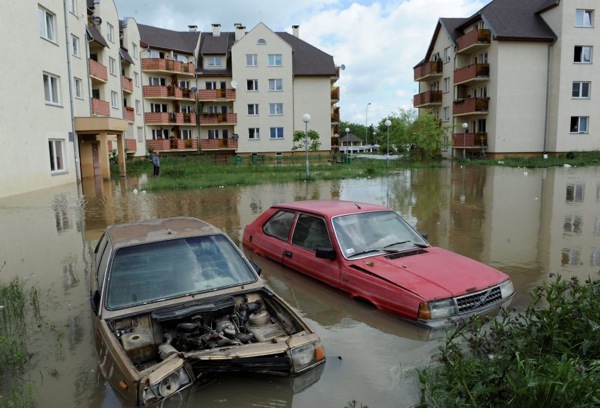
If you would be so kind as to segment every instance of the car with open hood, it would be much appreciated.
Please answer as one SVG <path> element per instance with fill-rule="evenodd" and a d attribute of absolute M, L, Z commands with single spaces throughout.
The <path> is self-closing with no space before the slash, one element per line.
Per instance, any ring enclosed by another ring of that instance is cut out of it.
<path fill-rule="evenodd" d="M 450 321 L 463 319 L 474 314 L 493 313 L 509 303 L 514 294 L 514 287 L 508 275 L 485 264 L 442 248 L 431 246 L 423 235 L 418 233 L 397 211 L 378 205 L 340 200 L 307 200 L 274 205 L 245 227 L 242 241 L 245 249 L 254 254 L 266 257 L 344 291 L 353 297 L 367 300 L 378 308 L 430 328 L 444 327 Z"/>
<path fill-rule="evenodd" d="M 195 383 L 208 382 L 218 374 L 235 372 L 295 377 L 323 365 L 325 356 L 320 338 L 287 303 L 265 286 L 257 271 L 258 267 L 250 263 L 230 238 L 219 229 L 203 221 L 189 217 L 175 217 L 112 225 L 107 228 L 95 247 L 90 284 L 93 335 L 101 372 L 117 393 L 129 402 L 143 406 L 153 405 Z"/>

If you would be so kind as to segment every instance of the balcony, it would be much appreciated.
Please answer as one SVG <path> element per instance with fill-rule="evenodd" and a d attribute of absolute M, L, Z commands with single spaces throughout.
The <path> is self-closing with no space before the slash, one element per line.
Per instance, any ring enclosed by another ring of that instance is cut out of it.
<path fill-rule="evenodd" d="M 130 78 L 123 76 L 121 78 L 121 83 L 123 91 L 128 93 L 132 93 L 133 91 L 133 80 Z"/>
<path fill-rule="evenodd" d="M 128 154 L 129 153 L 133 153 L 137 151 L 137 143 L 135 139 L 125 139 L 125 148 Z"/>
<path fill-rule="evenodd" d="M 208 150 L 234 150 L 238 148 L 238 141 L 231 138 L 226 139 L 200 139 L 201 145 L 201 150 L 205 151 Z"/>
<path fill-rule="evenodd" d="M 442 91 L 436 90 L 431 90 L 415 95 L 413 103 L 415 108 L 420 108 L 424 107 L 437 105 L 441 105 L 442 101 Z"/>
<path fill-rule="evenodd" d="M 97 116 L 109 116 L 110 114 L 110 106 L 109 102 L 100 99 L 94 98 L 92 98 L 92 115 Z"/>
<path fill-rule="evenodd" d="M 340 121 L 340 109 L 339 107 L 335 107 L 331 115 L 331 120 L 332 124 L 339 123 Z"/>
<path fill-rule="evenodd" d="M 227 113 L 225 114 L 202 114 L 200 118 L 200 123 L 202 126 L 223 125 L 237 125 L 237 113 Z"/>
<path fill-rule="evenodd" d="M 157 86 L 149 85 L 143 87 L 143 94 L 145 98 L 150 99 L 159 99 L 180 100 L 184 100 L 195 101 L 195 94 L 186 88 L 182 88 L 173 86 Z"/>
<path fill-rule="evenodd" d="M 164 139 L 158 139 L 154 140 L 146 140 L 146 148 L 156 151 L 198 151 L 198 143 L 197 139 L 176 139 L 172 140 Z"/>
<path fill-rule="evenodd" d="M 340 93 L 339 87 L 335 86 L 337 87 L 332 88 L 331 93 L 331 102 L 334 103 L 339 101 L 339 97 Z"/>
<path fill-rule="evenodd" d="M 443 74 L 443 64 L 441 60 L 436 61 L 428 61 L 418 65 L 414 69 L 414 81 L 423 81 L 428 80 L 434 78 L 440 78 Z"/>
<path fill-rule="evenodd" d="M 455 85 L 463 84 L 472 82 L 483 81 L 489 80 L 489 64 L 472 64 L 468 66 L 455 70 L 454 73 L 453 80 Z"/>
<path fill-rule="evenodd" d="M 124 107 L 124 119 L 128 120 L 130 122 L 134 122 L 135 120 L 135 113 L 134 108 L 130 107 Z"/>
<path fill-rule="evenodd" d="M 489 98 L 472 98 L 462 99 L 454 101 L 453 106 L 453 116 L 460 116 L 474 114 L 487 114 L 489 107 Z"/>
<path fill-rule="evenodd" d="M 487 138 L 488 136 L 486 132 L 478 132 L 476 133 L 457 133 L 453 134 L 452 141 L 452 146 L 455 148 L 487 148 Z"/>
<path fill-rule="evenodd" d="M 171 112 L 145 112 L 145 121 L 147 125 L 165 125 L 169 125 L 192 126 L 196 125 L 196 114 L 192 112 L 193 113 Z"/>
<path fill-rule="evenodd" d="M 88 67 L 91 79 L 98 82 L 106 83 L 108 78 L 108 72 L 107 67 L 92 59 L 88 59 Z"/>
<path fill-rule="evenodd" d="M 457 44 L 457 53 L 467 52 L 465 51 L 473 52 L 489 46 L 491 41 L 491 31 L 488 29 L 476 29 L 478 30 L 473 30 L 458 38 L 456 42 Z"/>
<path fill-rule="evenodd" d="M 150 72 L 157 73 L 167 73 L 171 74 L 175 73 L 180 74 L 187 76 L 194 76 L 195 70 L 195 65 L 192 63 L 186 63 L 170 59 L 152 58 L 142 58 L 142 71 L 150 73 Z"/>
<path fill-rule="evenodd" d="M 236 101 L 236 89 L 199 89 L 198 92 L 198 101 L 219 101 L 223 102 L 230 101 Z"/>

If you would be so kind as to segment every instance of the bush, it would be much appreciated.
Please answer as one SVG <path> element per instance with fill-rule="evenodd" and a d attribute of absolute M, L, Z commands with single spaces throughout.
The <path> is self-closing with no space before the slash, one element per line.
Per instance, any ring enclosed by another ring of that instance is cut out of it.
<path fill-rule="evenodd" d="M 534 289 L 532 302 L 523 313 L 515 310 L 503 310 L 498 317 L 492 320 L 480 317 L 470 318 L 463 326 L 448 334 L 441 350 L 439 364 L 418 371 L 421 388 L 421 407 L 503 407 L 507 406 L 524 407 L 597 407 L 600 403 L 600 329 L 599 281 L 589 279 L 582 283 L 575 277 L 567 281 L 558 276 L 550 282 Z"/>

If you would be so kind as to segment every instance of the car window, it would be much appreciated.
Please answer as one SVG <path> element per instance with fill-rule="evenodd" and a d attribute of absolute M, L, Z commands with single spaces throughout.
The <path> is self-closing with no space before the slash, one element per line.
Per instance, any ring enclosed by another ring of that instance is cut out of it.
<path fill-rule="evenodd" d="M 296 224 L 292 238 L 292 243 L 310 250 L 315 251 L 317 247 L 332 248 L 331 243 L 325 222 L 323 219 L 301 213 Z"/>
<path fill-rule="evenodd" d="M 115 309 L 182 296 L 189 294 L 245 284 L 256 281 L 257 277 L 231 242 L 223 235 L 206 236 L 157 242 L 121 248 L 116 251 L 110 272 L 108 293 L 106 306 L 110 309 Z"/>
<path fill-rule="evenodd" d="M 96 273 L 96 282 L 98 290 L 102 292 L 102 287 L 108 261 L 110 253 L 109 248 L 107 236 L 103 235 L 100 240 L 96 248 L 96 252 L 95 256 L 98 263 Z"/>
<path fill-rule="evenodd" d="M 287 211 L 279 211 L 272 217 L 267 221 L 263 227 L 263 232 L 268 235 L 272 236 L 281 240 L 286 241 L 288 240 L 289 234 L 293 221 L 295 217 L 295 213 Z"/>

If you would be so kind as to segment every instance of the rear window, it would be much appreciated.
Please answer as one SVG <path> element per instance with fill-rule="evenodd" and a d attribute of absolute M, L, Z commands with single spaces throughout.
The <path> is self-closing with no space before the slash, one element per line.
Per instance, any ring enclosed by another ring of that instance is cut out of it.
<path fill-rule="evenodd" d="M 279 239 L 283 241 L 287 241 L 289 236 L 290 231 L 293 221 L 295 217 L 295 213 L 288 211 L 279 211 L 267 221 L 263 227 L 263 232 L 268 235 L 272 236 Z"/>

